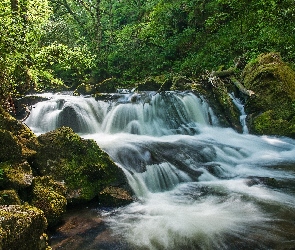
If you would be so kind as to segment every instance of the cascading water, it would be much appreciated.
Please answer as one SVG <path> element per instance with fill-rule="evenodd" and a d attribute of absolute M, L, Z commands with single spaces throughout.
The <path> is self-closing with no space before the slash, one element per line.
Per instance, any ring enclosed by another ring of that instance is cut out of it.
<path fill-rule="evenodd" d="M 83 137 L 95 139 L 100 147 L 104 149 L 124 171 L 138 199 L 129 206 L 122 207 L 104 215 L 113 232 L 120 236 L 126 244 L 126 249 L 292 249 L 295 245 L 295 141 L 291 139 L 240 134 L 228 128 L 220 128 L 216 117 L 206 102 L 201 98 L 189 93 L 171 93 L 145 93 L 141 95 L 123 94 L 114 101 L 106 102 L 96 101 L 92 98 L 52 95 L 49 100 L 36 105 L 26 123 L 37 133 L 43 133 L 63 125 L 70 126 Z"/>

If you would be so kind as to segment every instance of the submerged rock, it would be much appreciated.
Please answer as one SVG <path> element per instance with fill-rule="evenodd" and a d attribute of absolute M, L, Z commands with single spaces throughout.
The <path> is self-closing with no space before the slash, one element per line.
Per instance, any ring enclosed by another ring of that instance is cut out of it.
<path fill-rule="evenodd" d="M 250 132 L 257 134 L 279 135 L 292 137 L 295 138 L 295 73 L 287 64 L 283 62 L 279 54 L 275 53 L 267 53 L 259 56 L 255 61 L 248 64 L 244 70 L 243 74 L 245 87 L 254 91 L 255 95 L 248 98 L 245 107 L 246 112 L 249 116 L 248 123 Z"/>
<path fill-rule="evenodd" d="M 89 201 L 96 197 L 99 193 L 101 191 L 108 186 L 114 186 L 127 187 L 127 181 L 123 172 L 110 158 L 106 153 L 99 148 L 95 141 L 82 139 L 79 135 L 75 134 L 72 129 L 63 127 L 56 130 L 39 136 L 38 139 L 39 145 L 36 156 L 33 162 L 33 166 L 41 176 L 51 176 L 54 180 L 65 183 L 67 190 L 66 198 L 70 202 L 74 202 Z"/>
<path fill-rule="evenodd" d="M 0 249 L 8 249 L 29 250 L 27 249 L 35 250 L 39 250 L 52 249 L 46 244 L 47 237 L 45 233 L 47 225 L 46 219 L 43 212 L 41 210 L 31 206 L 26 205 L 22 206 L 16 205 L 12 205 L 8 206 L 0 206 Z"/>

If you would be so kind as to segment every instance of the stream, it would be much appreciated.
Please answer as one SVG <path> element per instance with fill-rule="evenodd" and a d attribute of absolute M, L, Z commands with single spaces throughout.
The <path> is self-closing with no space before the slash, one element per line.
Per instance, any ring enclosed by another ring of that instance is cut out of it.
<path fill-rule="evenodd" d="M 294 249 L 295 245 L 295 140 L 286 137 L 258 136 L 248 134 L 244 123 L 244 133 L 240 134 L 229 128 L 222 128 L 218 121 L 218 115 L 214 113 L 203 97 L 187 92 L 139 93 L 113 94 L 109 101 L 100 101 L 90 97 L 50 94 L 44 94 L 49 100 L 35 104 L 26 123 L 37 135 L 56 129 L 61 126 L 70 126 L 83 138 L 94 139 L 124 171 L 130 185 L 136 195 L 136 201 L 129 205 L 113 209 L 99 207 L 78 211 L 92 214 L 80 223 L 84 223 L 90 218 L 94 228 L 99 225 L 98 230 L 93 229 L 92 233 L 82 245 L 77 244 L 67 248 L 60 246 L 55 249 L 156 249 L 271 249 Z M 110 241 L 105 244 L 100 243 L 106 239 Z M 76 222 L 75 227 L 83 226 Z"/>

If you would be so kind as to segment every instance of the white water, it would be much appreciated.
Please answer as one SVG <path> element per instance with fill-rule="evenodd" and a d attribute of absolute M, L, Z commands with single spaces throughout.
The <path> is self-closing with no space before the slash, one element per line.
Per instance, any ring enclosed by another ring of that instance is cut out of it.
<path fill-rule="evenodd" d="M 249 132 L 246 121 L 247 114 L 245 113 L 244 106 L 241 101 L 241 100 L 235 97 L 233 93 L 228 95 L 231 97 L 231 98 L 233 102 L 239 110 L 241 115 L 240 116 L 240 121 L 243 129 L 243 133 L 244 133 L 248 134 Z"/>
<path fill-rule="evenodd" d="M 263 136 L 259 137 L 247 134 L 239 134 L 228 128 L 219 128 L 217 118 L 205 101 L 189 93 L 168 93 L 161 95 L 147 92 L 137 99 L 136 103 L 131 103 L 131 94 L 122 95 L 117 103 L 97 101 L 91 98 L 64 96 L 51 96 L 49 101 L 37 104 L 26 122 L 36 133 L 43 133 L 62 125 L 70 125 L 85 138 L 95 139 L 100 147 L 104 149 L 124 171 L 139 201 L 105 215 L 110 227 L 128 243 L 128 249 L 288 249 L 295 246 L 295 141 L 288 138 L 280 138 Z M 150 103 L 145 102 L 147 96 Z"/>

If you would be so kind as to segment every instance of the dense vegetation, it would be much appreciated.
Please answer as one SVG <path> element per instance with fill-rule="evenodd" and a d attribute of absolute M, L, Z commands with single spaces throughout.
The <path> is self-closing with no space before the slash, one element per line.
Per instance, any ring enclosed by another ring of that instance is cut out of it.
<path fill-rule="evenodd" d="M 171 1 L 163 0 L 39 0 L 1 0 L 0 5 L 0 95 L 2 104 L 9 101 L 10 96 L 15 96 L 35 90 L 58 89 L 61 85 L 72 88 L 83 82 L 95 83 L 114 76 L 124 84 L 146 78 L 151 75 L 180 74 L 196 77 L 206 69 L 213 70 L 223 65 L 227 67 L 233 64 L 234 58 L 243 58 L 248 61 L 254 58 L 260 53 L 274 51 L 281 53 L 283 59 L 291 63 L 295 63 L 295 37 L 294 33 L 295 7 L 293 0 L 178 0 Z"/>

